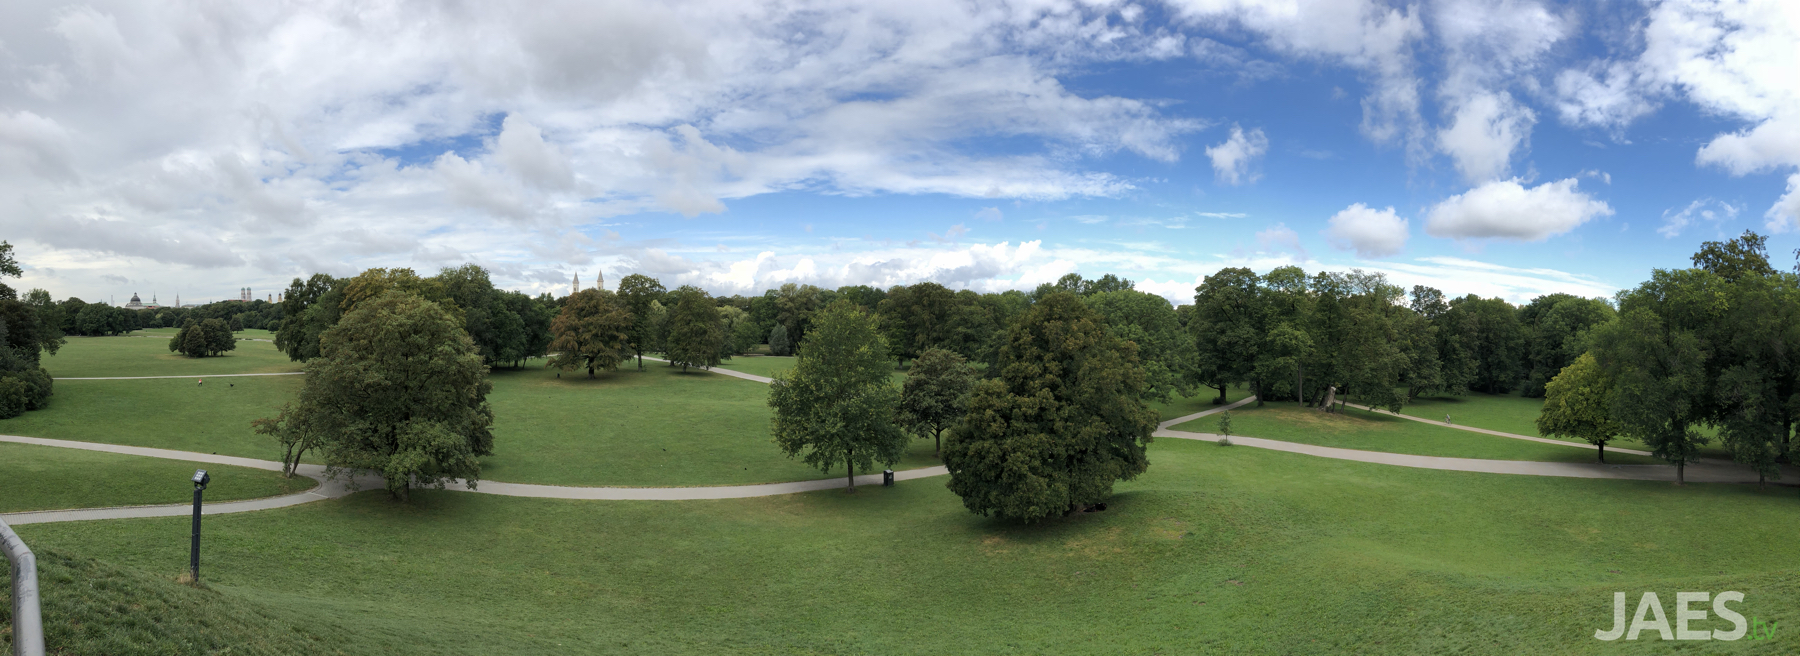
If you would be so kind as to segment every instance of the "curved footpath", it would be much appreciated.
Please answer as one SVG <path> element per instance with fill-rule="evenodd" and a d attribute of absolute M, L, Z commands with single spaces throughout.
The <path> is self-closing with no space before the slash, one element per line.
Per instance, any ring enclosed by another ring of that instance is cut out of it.
<path fill-rule="evenodd" d="M 1242 436 L 1229 436 L 1233 444 L 1306 455 L 1387 465 L 1455 471 L 1542 476 L 1663 481 L 1676 481 L 1676 468 L 1669 465 L 1613 465 L 1597 463 L 1569 463 L 1495 460 L 1415 455 L 1321 446 Z M 1709 459 L 1686 465 L 1684 476 L 1686 481 L 1704 483 L 1757 483 L 1761 479 L 1752 468 L 1734 463 Z M 1226 437 L 1218 434 L 1175 431 L 1171 427 L 1219 410 L 1238 407 L 1256 400 L 1253 396 L 1223 408 L 1163 422 L 1154 436 L 1211 441 Z M 1503 437 L 1582 448 L 1586 445 L 1449 424 L 1402 415 L 1395 415 L 1416 421 Z M 1800 468 L 1781 467 L 1783 480 L 1800 479 Z M 1651 455 L 1647 452 L 1618 449 L 1614 452 Z M 1367 406 L 1351 406 L 1367 410 Z"/>
<path fill-rule="evenodd" d="M 1335 459 L 1418 468 L 1502 474 L 1665 481 L 1675 481 L 1675 468 L 1664 465 L 1615 465 L 1492 460 L 1412 455 L 1328 447 L 1233 435 L 1232 444 Z M 731 499 L 779 495 L 847 487 L 843 477 L 819 480 L 735 486 L 691 487 L 578 487 L 482 481 L 472 491 L 459 479 L 445 489 L 517 497 L 592 500 L 642 500 L 649 501 Z M 381 477 L 366 473 L 347 481 L 328 478 L 322 465 L 300 465 L 295 472 L 320 482 L 318 486 L 305 492 L 269 498 L 205 504 L 203 514 L 211 515 L 264 510 L 347 496 L 357 490 L 383 488 Z M 281 462 L 171 450 L 40 438 L 0 435 L 0 441 L 281 471 Z M 184 516 L 192 512 L 189 504 L 40 511 L 0 514 L 9 525 L 108 519 Z M 1732 464 L 1708 462 L 1687 466 L 1686 479 L 1693 482 L 1752 483 L 1759 481 L 1753 469 Z M 1253 395 L 1232 404 L 1160 422 L 1155 437 L 1216 441 L 1223 435 L 1174 430 L 1170 427 L 1255 402 Z M 947 467 L 939 466 L 895 472 L 896 481 L 946 475 Z M 1577 446 L 1568 443 L 1471 428 L 1451 426 L 1499 436 Z M 715 373 L 766 383 L 772 379 L 723 369 L 710 369 Z M 855 477 L 858 485 L 880 484 L 880 473 Z M 1800 470 L 1783 468 L 1784 479 L 1800 478 Z"/>

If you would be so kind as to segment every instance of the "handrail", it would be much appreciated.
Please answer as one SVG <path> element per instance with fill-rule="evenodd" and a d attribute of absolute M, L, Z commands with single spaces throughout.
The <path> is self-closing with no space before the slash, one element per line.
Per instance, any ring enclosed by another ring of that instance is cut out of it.
<path fill-rule="evenodd" d="M 0 519 L 0 550 L 11 563 L 12 577 L 11 591 L 13 630 L 13 656 L 44 656 L 45 650 L 35 556 L 20 538 L 4 521 Z"/>

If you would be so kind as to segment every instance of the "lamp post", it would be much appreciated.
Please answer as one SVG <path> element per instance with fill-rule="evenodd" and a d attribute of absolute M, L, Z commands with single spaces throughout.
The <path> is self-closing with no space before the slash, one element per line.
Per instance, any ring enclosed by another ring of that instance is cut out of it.
<path fill-rule="evenodd" d="M 193 581 L 197 584 L 199 580 L 198 574 L 199 564 L 201 522 L 202 506 L 202 493 L 211 479 L 205 470 L 196 470 L 192 480 L 194 486 L 191 551 L 190 556 L 190 570 Z"/>

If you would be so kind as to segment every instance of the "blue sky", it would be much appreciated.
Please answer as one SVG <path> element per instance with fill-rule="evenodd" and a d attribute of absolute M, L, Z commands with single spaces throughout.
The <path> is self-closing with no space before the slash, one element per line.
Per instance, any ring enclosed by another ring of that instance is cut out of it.
<path fill-rule="evenodd" d="M 1027 289 L 1068 272 L 1122 274 L 1179 303 L 1203 276 L 1225 266 L 1380 270 L 1397 282 L 1524 301 L 1547 292 L 1605 295 L 1643 280 L 1652 268 L 1683 266 L 1698 244 L 1753 229 L 1768 235 L 1777 265 L 1791 266 L 1800 201 L 1800 10 L 1795 2 L 1438 0 L 1428 2 L 1219 0 L 971 3 L 912 0 L 901 2 L 547 2 L 451 7 L 422 2 L 202 7 L 151 2 L 9 3 L 0 13 L 0 226 L 29 268 L 22 285 L 92 300 L 181 293 L 184 301 L 231 297 L 243 285 L 263 295 L 315 270 L 346 276 L 373 265 L 435 269 L 471 260 L 490 268 L 504 287 L 565 292 L 569 276 L 641 272 L 723 294 L 756 292 L 786 282 L 891 285 L 929 279 L 976 290 Z"/>

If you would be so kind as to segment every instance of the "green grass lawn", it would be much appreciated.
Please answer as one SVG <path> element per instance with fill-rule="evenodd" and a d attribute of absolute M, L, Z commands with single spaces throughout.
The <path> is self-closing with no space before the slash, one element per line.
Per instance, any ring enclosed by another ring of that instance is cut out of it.
<path fill-rule="evenodd" d="M 589 381 L 583 373 L 564 373 L 560 380 L 555 369 L 528 366 L 519 370 L 495 369 L 490 400 L 495 413 L 496 453 L 484 461 L 484 479 L 563 485 L 660 486 L 724 485 L 802 480 L 841 475 L 841 468 L 826 474 L 783 456 L 768 435 L 767 386 L 721 375 L 653 365 L 645 372 L 619 371 Z M 251 431 L 252 420 L 273 415 L 301 389 L 301 377 L 256 377 L 213 380 L 202 386 L 185 379 L 60 382 L 49 408 L 0 421 L 0 433 L 164 448 L 275 460 L 281 455 L 272 441 Z M 928 441 L 915 439 L 898 469 L 937 465 Z"/>
<path fill-rule="evenodd" d="M 1402 407 L 1401 413 L 1434 421 L 1442 421 L 1447 413 L 1454 424 L 1537 437 L 1549 437 L 1577 444 L 1587 444 L 1578 440 L 1545 436 L 1537 430 L 1535 422 L 1543 408 L 1543 399 L 1525 398 L 1516 393 L 1502 395 L 1471 393 L 1463 396 L 1420 397 Z M 1714 440 L 1714 444 L 1702 448 L 1699 454 L 1703 457 L 1731 460 L 1731 454 Z M 1608 449 L 1617 448 L 1650 451 L 1649 447 L 1638 441 L 1620 438 L 1608 443 Z M 1711 437 L 1717 433 L 1709 427 L 1699 427 L 1702 433 Z"/>
<path fill-rule="evenodd" d="M 0 434 L 6 434 L 152 447 L 272 460 L 281 459 L 273 440 L 253 433 L 249 424 L 257 418 L 274 416 L 282 404 L 295 398 L 302 384 L 300 376 L 218 378 L 198 386 L 193 379 L 107 380 L 58 380 L 49 407 L 0 421 Z"/>
<path fill-rule="evenodd" d="M 495 454 L 484 461 L 483 477 L 502 481 L 567 485 L 660 486 L 728 485 L 813 479 L 844 474 L 841 467 L 825 473 L 783 456 L 770 439 L 767 385 L 698 370 L 682 373 L 681 369 L 647 361 L 644 373 L 627 368 L 589 379 L 584 372 L 564 372 L 538 367 L 493 372 L 494 390 L 489 399 L 495 412 Z M 897 469 L 937 465 L 929 440 L 915 440 Z"/>
<path fill-rule="evenodd" d="M 0 443 L 0 513 L 58 509 L 182 503 L 192 501 L 191 477 L 195 469 L 206 469 L 212 480 L 205 494 L 207 500 L 222 501 L 267 497 L 302 491 L 315 486 L 314 480 L 302 476 L 284 480 L 278 472 L 203 463 L 197 463 L 13 443 Z"/>
<path fill-rule="evenodd" d="M 1610 627 L 1612 592 L 1656 591 L 1669 606 L 1676 590 L 1742 591 L 1742 614 L 1787 622 L 1800 605 L 1800 523 L 1776 520 L 1800 510 L 1794 489 L 1492 475 L 1392 467 L 1166 439 L 1152 446 L 1150 472 L 1120 487 L 1108 510 L 1026 527 L 972 516 L 937 478 L 871 488 L 741 500 L 682 502 L 579 502 L 420 491 L 411 505 L 397 505 L 378 492 L 275 511 L 208 518 L 205 574 L 212 590 L 188 603 L 235 609 L 290 635 L 290 648 L 264 653 L 318 653 L 322 645 L 350 654 L 1200 654 L 1688 654 L 1693 644 L 1596 641 L 1592 631 Z M 185 518 L 20 526 L 22 538 L 60 563 L 85 555 L 116 564 L 137 584 L 175 576 L 186 563 Z M 46 586 L 43 596 L 52 636 L 107 635 L 96 590 L 70 575 Z M 1777 654 L 1800 650 L 1800 632 L 1782 631 L 1774 641 L 1701 644 L 1704 653 Z M 106 652 L 95 639 L 50 647 L 80 654 Z M 205 633 L 171 621 L 178 638 Z"/>
<path fill-rule="evenodd" d="M 1352 449 L 1421 455 L 1488 459 L 1563 462 L 1595 462 L 1596 453 L 1592 446 L 1568 447 L 1495 436 L 1420 423 L 1379 412 L 1349 409 L 1342 413 L 1324 413 L 1291 403 L 1266 403 L 1261 409 L 1252 405 L 1232 411 L 1233 433 L 1238 435 Z M 1213 433 L 1218 431 L 1218 416 L 1210 416 L 1175 426 L 1176 430 Z M 1611 452 L 1606 461 L 1612 464 L 1660 464 L 1653 458 Z"/>
<path fill-rule="evenodd" d="M 739 356 L 723 362 L 718 368 L 767 377 L 773 377 L 776 373 L 792 369 L 795 365 L 797 358 L 789 356 L 759 356 L 751 357 Z"/>
<path fill-rule="evenodd" d="M 1217 397 L 1217 390 L 1212 388 L 1199 388 L 1193 396 L 1184 398 L 1178 395 L 1172 395 L 1168 403 L 1152 401 L 1146 404 L 1158 412 L 1161 422 L 1220 407 L 1212 403 Z M 1248 388 L 1243 386 L 1233 386 L 1227 388 L 1227 404 L 1241 400 L 1249 394 Z"/>
<path fill-rule="evenodd" d="M 234 373 L 272 373 L 301 371 L 301 363 L 292 362 L 270 342 L 241 340 L 236 342 L 237 348 L 221 356 L 202 358 L 189 358 L 167 350 L 168 336 L 144 335 L 144 330 L 131 335 L 110 337 L 69 337 L 56 355 L 44 355 L 42 365 L 53 377 L 198 376 Z M 266 339 L 266 331 L 244 331 L 237 334 L 240 338 L 250 336 Z"/>

